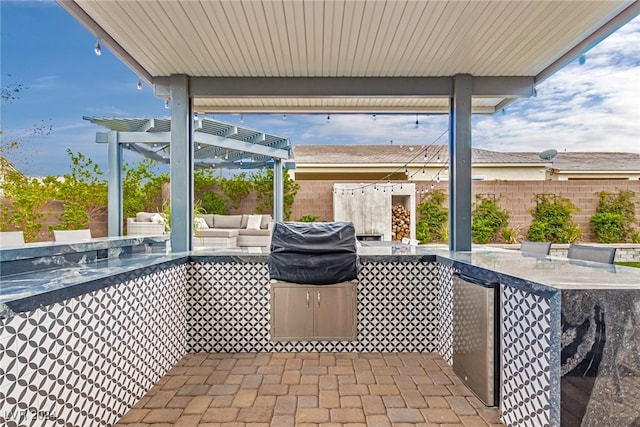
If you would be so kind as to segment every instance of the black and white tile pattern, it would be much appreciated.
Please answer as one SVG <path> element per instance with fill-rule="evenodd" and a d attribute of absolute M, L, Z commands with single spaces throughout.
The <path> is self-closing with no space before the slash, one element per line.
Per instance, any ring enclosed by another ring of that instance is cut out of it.
<path fill-rule="evenodd" d="M 502 314 L 503 324 L 502 337 L 503 343 L 502 396 L 501 413 L 503 421 L 510 426 L 530 426 L 543 427 L 551 425 L 551 345 L 550 341 L 551 311 L 549 300 L 541 296 L 502 285 Z"/>
<path fill-rule="evenodd" d="M 13 426 L 47 426 L 54 425 L 77 426 L 110 426 L 186 353 L 186 265 L 167 268 L 151 267 L 141 276 L 104 289 L 17 315 L 2 322 L 0 333 L 0 425 Z"/>
<path fill-rule="evenodd" d="M 437 270 L 438 286 L 437 293 L 439 312 L 438 325 L 438 343 L 437 352 L 450 364 L 452 364 L 453 340 L 453 282 L 452 282 L 454 270 L 452 267 L 441 264 L 437 264 Z"/>
<path fill-rule="evenodd" d="M 436 263 L 362 263 L 358 278 L 358 341 L 271 342 L 269 333 L 270 303 L 268 267 L 263 263 L 194 263 L 190 264 L 189 295 L 189 351 L 226 352 L 292 351 L 300 352 L 307 351 L 383 351 L 387 352 L 436 351 L 438 343 L 438 317 L 437 281 L 438 267 Z"/>

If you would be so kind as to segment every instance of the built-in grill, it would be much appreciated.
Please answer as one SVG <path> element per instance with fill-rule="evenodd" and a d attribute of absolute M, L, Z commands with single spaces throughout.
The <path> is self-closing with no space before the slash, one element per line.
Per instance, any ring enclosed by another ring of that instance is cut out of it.
<path fill-rule="evenodd" d="M 271 248 L 268 263 L 271 281 L 270 285 L 271 309 L 271 340 L 276 341 L 344 341 L 357 339 L 357 287 L 358 259 L 354 224 L 347 222 L 326 222 L 324 223 L 276 223 L 272 233 Z"/>
<path fill-rule="evenodd" d="M 356 242 L 355 227 L 351 222 L 322 222 L 312 223 L 290 222 L 277 222 L 273 229 L 270 254 L 268 260 L 268 265 L 271 279 L 304 284 L 324 285 L 353 280 L 357 278 L 358 259 Z"/>

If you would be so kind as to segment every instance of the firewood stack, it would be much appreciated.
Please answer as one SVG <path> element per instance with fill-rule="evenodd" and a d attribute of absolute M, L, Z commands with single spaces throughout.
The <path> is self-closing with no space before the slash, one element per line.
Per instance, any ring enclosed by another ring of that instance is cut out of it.
<path fill-rule="evenodd" d="M 392 207 L 392 241 L 401 241 L 404 237 L 409 238 L 410 234 L 410 212 L 401 204 L 397 204 Z"/>

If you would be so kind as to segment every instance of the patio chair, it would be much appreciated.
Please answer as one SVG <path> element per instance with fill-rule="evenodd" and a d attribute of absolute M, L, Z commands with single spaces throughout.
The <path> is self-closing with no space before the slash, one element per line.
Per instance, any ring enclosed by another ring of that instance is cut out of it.
<path fill-rule="evenodd" d="M 0 232 L 0 247 L 20 246 L 25 244 L 23 231 L 9 231 L 5 232 Z"/>
<path fill-rule="evenodd" d="M 572 259 L 597 262 L 609 264 L 613 264 L 616 252 L 616 248 L 600 247 L 571 244 L 569 246 L 567 258 Z"/>
<path fill-rule="evenodd" d="M 89 229 L 80 229 L 78 230 L 53 230 L 54 238 L 55 242 L 73 242 L 86 241 L 91 240 L 92 237 Z"/>
<path fill-rule="evenodd" d="M 551 242 L 540 242 L 528 241 L 526 240 L 521 242 L 520 251 L 530 253 L 536 254 L 549 255 L 551 246 Z"/>

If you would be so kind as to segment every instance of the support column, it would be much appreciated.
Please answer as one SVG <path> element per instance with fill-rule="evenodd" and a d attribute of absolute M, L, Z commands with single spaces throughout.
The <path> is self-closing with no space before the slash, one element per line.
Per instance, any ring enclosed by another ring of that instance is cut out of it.
<path fill-rule="evenodd" d="M 123 200 L 122 177 L 122 148 L 119 143 L 118 132 L 111 130 L 108 134 L 108 236 L 119 236 L 123 235 Z"/>
<path fill-rule="evenodd" d="M 280 222 L 284 220 L 284 211 L 283 207 L 284 203 L 284 187 L 283 168 L 283 164 L 282 159 L 275 158 L 274 161 L 273 171 L 274 193 L 273 201 L 274 215 L 274 220 Z"/>
<path fill-rule="evenodd" d="M 189 83 L 187 75 L 171 75 L 170 80 L 171 112 L 170 172 L 171 206 L 171 252 L 180 252 L 192 250 L 192 232 L 193 170 L 193 157 L 191 100 L 189 94 Z"/>
<path fill-rule="evenodd" d="M 473 79 L 471 75 L 456 75 L 453 80 L 453 96 L 450 101 L 450 109 L 449 132 L 450 137 L 449 148 L 449 242 L 449 248 L 453 251 L 471 251 L 471 191 L 472 151 L 471 147 L 472 139 L 471 125 L 472 111 L 472 93 Z"/>

